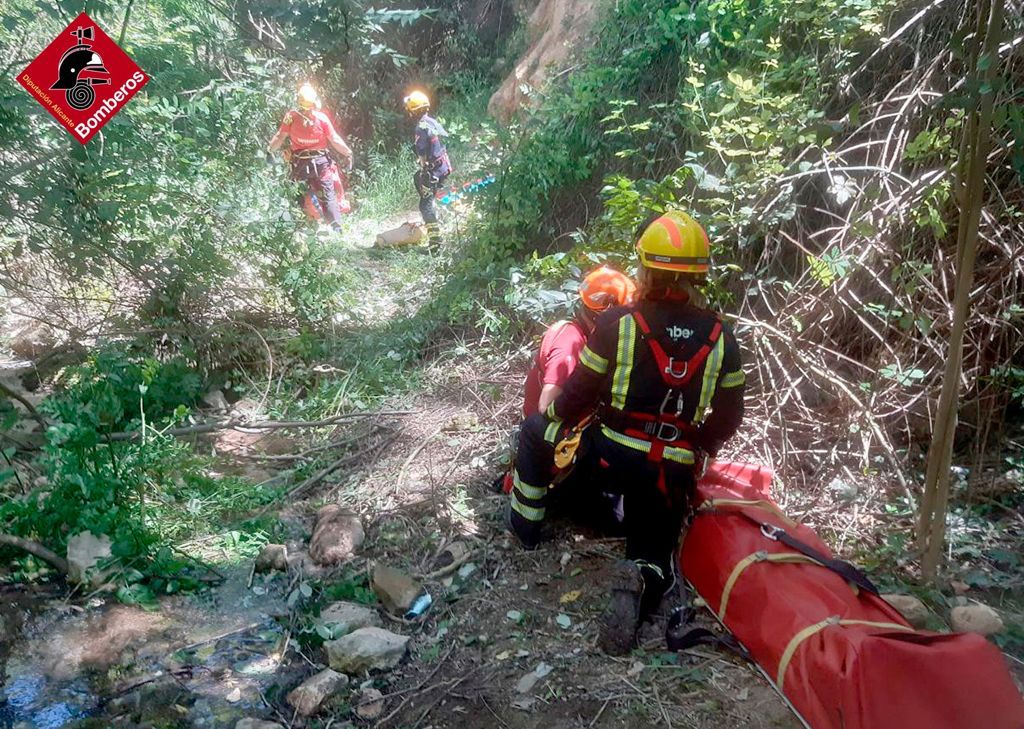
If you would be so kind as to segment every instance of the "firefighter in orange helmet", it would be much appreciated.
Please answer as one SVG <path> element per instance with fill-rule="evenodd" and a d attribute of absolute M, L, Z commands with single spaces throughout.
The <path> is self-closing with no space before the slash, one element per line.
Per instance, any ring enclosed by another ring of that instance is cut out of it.
<path fill-rule="evenodd" d="M 545 412 L 527 418 L 520 433 L 509 512 L 510 528 L 528 549 L 539 544 L 555 459 L 555 447 L 573 425 L 596 412 L 597 426 L 592 445 L 597 457 L 609 465 L 601 487 L 622 489 L 625 513 L 626 559 L 613 568 L 610 601 L 598 642 L 604 650 L 615 655 L 632 649 L 640 623 L 654 610 L 673 581 L 676 546 L 699 470 L 737 430 L 742 420 L 744 381 L 739 348 L 730 328 L 715 313 L 701 306 L 697 288 L 709 272 L 709 243 L 699 223 L 681 211 L 669 211 L 649 220 L 638 233 L 636 247 L 640 268 L 637 303 L 631 308 L 614 308 L 601 316 L 580 355 L 579 364 Z"/>
<path fill-rule="evenodd" d="M 307 83 L 300 87 L 295 108 L 287 112 L 277 132 L 269 142 L 268 153 L 272 154 L 278 151 L 284 143 L 285 139 L 289 139 L 292 179 L 305 183 L 311 193 L 316 195 L 333 228 L 338 229 L 341 224 L 341 210 L 338 199 L 342 193 L 336 164 L 329 154 L 329 150 L 333 150 L 348 160 L 347 167 L 351 168 L 353 153 L 337 131 L 327 115 L 321 109 L 321 101 L 314 87 Z M 301 205 L 306 194 L 304 190 L 299 199 Z"/>

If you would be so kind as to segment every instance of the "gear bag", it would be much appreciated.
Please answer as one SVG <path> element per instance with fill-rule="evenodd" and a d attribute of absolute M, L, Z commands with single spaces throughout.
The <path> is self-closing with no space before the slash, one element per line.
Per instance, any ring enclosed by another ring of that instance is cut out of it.
<path fill-rule="evenodd" d="M 766 469 L 738 463 L 714 463 L 697 485 L 694 517 L 679 554 L 682 573 L 712 611 L 811 729 L 1019 729 L 1024 726 L 1024 704 L 999 650 L 978 634 L 948 634 L 914 630 L 896 609 L 880 598 L 860 571 L 835 558 L 814 531 L 789 519 L 768 496 L 772 473 Z"/>

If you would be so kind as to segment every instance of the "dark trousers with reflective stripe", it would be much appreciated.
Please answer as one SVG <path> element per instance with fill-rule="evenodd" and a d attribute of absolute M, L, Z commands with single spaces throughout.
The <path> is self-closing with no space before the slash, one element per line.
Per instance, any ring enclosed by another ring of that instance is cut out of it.
<path fill-rule="evenodd" d="M 626 558 L 654 564 L 661 570 L 667 583 L 671 580 L 672 566 L 681 529 L 695 485 L 693 467 L 672 462 L 652 463 L 644 453 L 612 441 L 599 433 L 593 438 L 594 456 L 607 462 L 608 470 L 593 487 L 624 494 Z M 547 505 L 547 488 L 552 479 L 554 463 L 554 446 L 564 434 L 564 429 L 552 428 L 549 420 L 540 413 L 525 420 L 521 429 L 516 461 L 515 485 L 512 492 L 511 523 L 520 539 L 529 546 L 538 543 Z M 658 486 L 662 467 L 667 496 Z"/>
<path fill-rule="evenodd" d="M 438 177 L 425 170 L 418 170 L 414 176 L 414 182 L 419 198 L 419 207 L 422 218 L 427 228 L 428 242 L 433 242 L 439 239 L 439 230 L 435 208 L 435 194 L 443 184 L 445 177 Z"/>

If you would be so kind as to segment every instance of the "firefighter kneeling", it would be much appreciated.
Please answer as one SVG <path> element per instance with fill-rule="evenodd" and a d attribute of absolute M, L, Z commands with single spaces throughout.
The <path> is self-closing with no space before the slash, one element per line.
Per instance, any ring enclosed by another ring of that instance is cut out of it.
<path fill-rule="evenodd" d="M 599 424 L 592 443 L 598 457 L 608 464 L 608 474 L 600 480 L 602 489 L 617 488 L 624 495 L 626 559 L 613 567 L 611 597 L 599 640 L 600 647 L 610 654 L 622 654 L 634 647 L 637 630 L 672 585 L 677 544 L 699 470 L 737 430 L 742 420 L 744 380 L 739 349 L 731 331 L 714 312 L 702 307 L 696 286 L 703 281 L 709 268 L 709 245 L 704 229 L 685 213 L 671 210 L 642 226 L 636 245 L 640 266 L 638 301 L 634 308 L 617 307 L 602 315 L 581 354 L 579 365 L 565 384 L 562 392 L 543 414 L 532 415 L 524 422 L 519 443 L 509 515 L 511 528 L 526 548 L 539 544 L 557 444 L 578 422 L 595 413 Z"/>

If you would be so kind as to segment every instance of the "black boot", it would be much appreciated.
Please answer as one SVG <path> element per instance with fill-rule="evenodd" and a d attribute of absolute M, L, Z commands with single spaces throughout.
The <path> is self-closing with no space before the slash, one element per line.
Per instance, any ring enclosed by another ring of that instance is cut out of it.
<path fill-rule="evenodd" d="M 627 560 L 619 560 L 612 567 L 608 586 L 610 591 L 609 602 L 602 618 L 598 640 L 598 647 L 607 654 L 615 656 L 624 655 L 636 646 L 636 635 L 641 623 L 641 600 L 644 590 L 643 579 L 640 568 L 635 562 Z"/>

